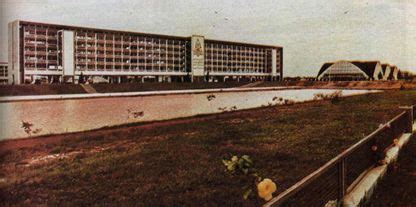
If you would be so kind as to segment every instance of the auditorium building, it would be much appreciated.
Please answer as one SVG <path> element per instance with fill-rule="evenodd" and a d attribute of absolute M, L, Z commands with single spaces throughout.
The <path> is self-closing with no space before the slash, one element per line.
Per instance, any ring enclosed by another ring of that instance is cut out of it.
<path fill-rule="evenodd" d="M 178 82 L 191 81 L 195 82 L 208 81 L 218 82 L 227 81 L 243 81 L 266 80 L 275 81 L 282 80 L 283 72 L 283 47 L 277 46 L 254 44 L 206 39 L 202 36 L 194 35 L 187 37 L 173 36 L 111 30 L 41 23 L 16 20 L 8 24 L 9 36 L 9 65 L 8 70 L 9 82 L 14 84 L 33 83 L 37 78 L 49 83 L 66 82 L 77 83 L 80 77 L 92 80 L 98 77 L 112 83 L 153 81 L 162 82 Z"/>
<path fill-rule="evenodd" d="M 324 63 L 319 71 L 317 76 L 317 80 L 322 81 L 349 81 L 372 80 L 399 80 L 399 71 L 398 67 L 387 64 L 383 64 L 379 61 L 352 61 L 340 60 L 340 61 Z"/>

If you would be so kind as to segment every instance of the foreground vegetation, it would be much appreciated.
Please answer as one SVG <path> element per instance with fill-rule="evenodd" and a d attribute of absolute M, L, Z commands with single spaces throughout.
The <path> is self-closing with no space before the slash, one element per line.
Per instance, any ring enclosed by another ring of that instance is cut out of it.
<path fill-rule="evenodd" d="M 373 207 L 396 206 L 400 206 L 407 207 L 416 206 L 416 197 L 413 195 L 416 191 L 416 139 L 414 135 L 405 147 L 404 147 L 402 152 L 400 152 L 399 159 L 398 163 L 390 170 L 386 176 L 380 183 L 370 201 L 369 206 Z"/>
<path fill-rule="evenodd" d="M 30 84 L 26 85 L 0 85 L 0 96 L 8 96 L 31 95 L 42 95 L 65 94 L 79 94 L 86 93 L 84 89 L 83 89 L 81 85 L 69 84 L 61 84 L 41 85 L 37 85 Z"/>
<path fill-rule="evenodd" d="M 187 82 L 183 83 L 136 83 L 114 84 L 95 84 L 91 85 L 100 93 L 118 92 L 122 92 L 145 91 L 149 91 L 172 90 L 177 90 L 198 89 L 221 88 L 239 87 L 248 83 L 246 82 L 219 82 L 215 83 L 213 82 L 205 83 L 207 82 L 199 83 L 194 83 Z"/>
<path fill-rule="evenodd" d="M 403 80 L 393 81 L 392 80 L 386 81 L 379 81 L 381 80 L 373 81 L 333 81 L 329 82 L 321 81 L 313 81 L 304 80 L 300 81 L 295 81 L 273 82 L 263 82 L 257 86 L 263 87 L 280 86 L 296 86 L 301 87 L 324 88 L 335 88 L 358 89 L 381 89 L 385 90 L 398 89 L 416 89 L 416 81 L 407 81 Z"/>
<path fill-rule="evenodd" d="M 37 204 L 82 206 L 91 205 L 188 206 L 260 205 L 265 202 L 254 194 L 244 201 L 242 193 L 246 181 L 244 176 L 227 173 L 222 160 L 233 156 L 249 155 L 259 174 L 266 175 L 277 184 L 277 194 L 287 188 L 378 127 L 380 123 L 388 121 L 401 111 L 397 106 L 416 104 L 416 91 L 388 91 L 383 93 L 363 95 L 345 98 L 335 102 L 328 100 L 290 105 L 270 107 L 176 120 L 64 135 L 57 135 L 33 139 L 2 142 L 0 146 L 0 158 L 1 162 L 0 175 L 0 201 L 4 205 L 33 205 Z"/>

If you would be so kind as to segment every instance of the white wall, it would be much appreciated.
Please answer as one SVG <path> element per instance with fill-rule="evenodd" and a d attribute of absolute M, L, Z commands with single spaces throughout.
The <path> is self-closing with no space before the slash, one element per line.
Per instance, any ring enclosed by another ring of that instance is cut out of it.
<path fill-rule="evenodd" d="M 204 74 L 204 55 L 205 51 L 204 38 L 203 36 L 193 35 L 192 34 L 191 41 L 191 64 L 192 76 L 203 76 Z M 200 49 L 203 51 L 197 51 L 198 48 L 197 47 L 198 45 L 202 47 Z M 200 43 L 197 45 L 198 41 Z"/>
<path fill-rule="evenodd" d="M 24 72 L 22 70 L 21 72 L 20 63 L 20 55 L 19 50 L 20 46 L 19 25 L 19 21 L 13 21 L 15 22 L 10 22 L 8 25 L 8 75 L 9 83 L 12 84 L 21 84 L 21 76 L 20 74 Z"/>
<path fill-rule="evenodd" d="M 63 65 L 63 70 L 64 76 L 73 76 L 74 74 L 74 32 L 72 31 L 63 31 L 62 53 L 63 53 L 62 57 Z"/>

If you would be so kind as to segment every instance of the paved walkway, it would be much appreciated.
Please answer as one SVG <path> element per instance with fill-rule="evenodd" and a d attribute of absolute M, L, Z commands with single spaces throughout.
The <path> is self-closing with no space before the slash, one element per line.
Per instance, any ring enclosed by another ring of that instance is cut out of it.
<path fill-rule="evenodd" d="M 301 87 L 295 86 L 289 87 L 262 87 L 240 88 L 231 88 L 209 89 L 202 89 L 180 90 L 154 91 L 131 92 L 109 93 L 99 93 L 77 94 L 51 95 L 42 95 L 20 96 L 8 96 L 0 97 L 0 102 L 26 101 L 39 100 L 47 100 L 70 99 L 97 98 L 108 97 L 115 97 L 138 96 L 166 95 L 183 94 L 211 93 L 226 92 L 233 92 L 256 91 L 274 90 L 295 89 L 301 89 Z"/>
<path fill-rule="evenodd" d="M 91 85 L 87 84 L 81 84 L 81 85 L 86 92 L 90 94 L 91 93 L 97 93 L 97 92 Z"/>
<path fill-rule="evenodd" d="M 256 81 L 258 82 L 249 83 L 241 86 L 238 88 L 245 88 L 254 87 L 261 84 L 262 83 L 264 82 L 262 81 Z"/>

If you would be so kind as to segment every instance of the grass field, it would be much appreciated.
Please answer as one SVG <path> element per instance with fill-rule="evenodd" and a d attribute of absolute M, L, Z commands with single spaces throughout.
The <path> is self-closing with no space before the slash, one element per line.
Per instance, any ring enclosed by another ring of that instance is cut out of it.
<path fill-rule="evenodd" d="M 84 89 L 83 89 L 81 85 L 69 84 L 62 84 L 40 85 L 35 85 L 32 84 L 28 85 L 0 85 L 0 96 L 9 96 L 32 95 L 42 95 L 65 94 L 77 94 L 86 93 Z"/>
<path fill-rule="evenodd" d="M 95 84 L 91 85 L 100 93 L 119 92 L 145 91 L 149 91 L 170 90 L 177 90 L 196 89 L 219 88 L 225 88 L 236 87 L 241 86 L 247 84 L 247 82 L 216 82 L 218 83 L 211 82 L 207 83 L 202 83 L 136 83 L 114 84 Z"/>
<path fill-rule="evenodd" d="M 382 89 L 384 90 L 399 89 L 403 88 L 408 89 L 416 89 L 416 81 L 406 81 L 402 80 L 394 81 L 388 80 L 390 81 L 333 81 L 329 82 L 317 81 L 308 81 L 305 80 L 301 81 L 296 81 L 274 82 L 263 82 L 257 86 L 263 87 L 280 86 L 295 86 L 302 87 L 325 88 L 337 88 L 360 89 Z"/>
<path fill-rule="evenodd" d="M 416 138 L 414 135 L 409 142 L 407 146 L 405 146 L 399 156 L 399 160 L 395 167 L 390 169 L 386 177 L 382 180 L 371 198 L 369 206 L 372 207 L 387 207 L 391 206 L 410 207 L 416 206 L 416 198 L 414 194 L 416 190 Z"/>
<path fill-rule="evenodd" d="M 329 101 L 303 103 L 286 106 L 270 107 L 156 123 L 72 134 L 43 137 L 31 140 L 19 140 L 0 143 L 1 176 L 0 189 L 0 201 L 5 205 L 33 205 L 37 204 L 82 206 L 83 205 L 96 205 L 183 206 L 220 206 L 229 205 L 258 206 L 265 202 L 254 196 L 247 201 L 242 198 L 242 188 L 244 184 L 244 177 L 231 175 L 226 172 L 221 160 L 232 155 L 250 155 L 260 174 L 275 181 L 279 193 L 287 188 L 378 127 L 380 123 L 388 121 L 401 111 L 398 106 L 416 104 L 416 91 L 396 91 L 350 97 L 334 104 Z"/>

